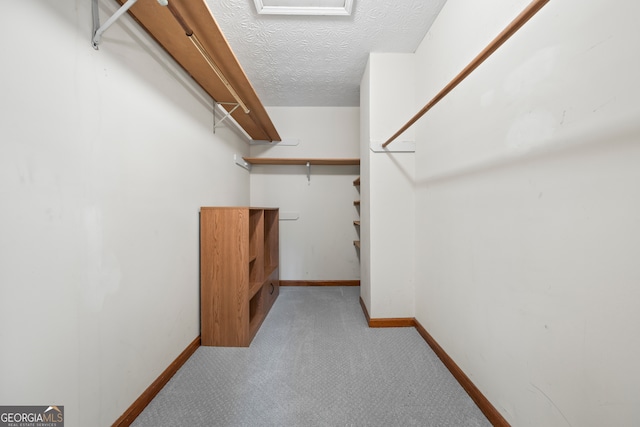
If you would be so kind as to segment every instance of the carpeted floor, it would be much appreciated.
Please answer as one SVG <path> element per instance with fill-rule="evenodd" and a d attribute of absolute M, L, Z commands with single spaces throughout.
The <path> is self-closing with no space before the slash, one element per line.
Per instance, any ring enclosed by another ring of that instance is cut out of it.
<path fill-rule="evenodd" d="M 420 336 L 414 328 L 368 328 L 360 306 L 358 287 L 283 287 L 279 297 L 249 348 L 200 347 L 135 421 L 133 427 L 195 426 L 490 426 L 489 422 Z"/>

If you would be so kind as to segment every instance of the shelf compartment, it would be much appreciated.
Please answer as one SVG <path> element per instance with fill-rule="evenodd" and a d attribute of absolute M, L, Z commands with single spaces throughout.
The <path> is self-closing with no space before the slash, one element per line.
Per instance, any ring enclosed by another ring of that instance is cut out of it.
<path fill-rule="evenodd" d="M 258 291 L 249 301 L 249 329 L 248 333 L 251 340 L 252 339 L 260 325 L 264 317 L 263 314 L 263 291 L 262 286 L 258 286 Z"/>
<path fill-rule="evenodd" d="M 253 298 L 260 290 L 262 286 L 262 282 L 250 282 L 249 285 L 248 296 L 249 298 Z"/>

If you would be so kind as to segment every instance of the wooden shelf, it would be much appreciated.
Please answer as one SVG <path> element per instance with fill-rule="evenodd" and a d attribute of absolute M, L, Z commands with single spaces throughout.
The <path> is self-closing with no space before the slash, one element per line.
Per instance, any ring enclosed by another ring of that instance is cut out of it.
<path fill-rule="evenodd" d="M 357 178 L 357 179 L 353 181 L 353 185 L 356 186 L 360 186 L 360 177 Z"/>
<path fill-rule="evenodd" d="M 242 158 L 248 163 L 258 165 L 305 165 L 308 163 L 311 165 L 360 165 L 360 159 L 356 158 L 268 158 L 244 157 Z"/>
<path fill-rule="evenodd" d="M 354 240 L 354 245 L 358 248 L 360 248 L 360 242 L 361 241 L 357 240 L 355 242 Z"/>
<path fill-rule="evenodd" d="M 360 200 L 356 200 L 358 201 L 354 201 L 354 206 L 360 206 Z"/>
<path fill-rule="evenodd" d="M 360 221 L 355 221 L 353 222 L 355 226 L 360 226 Z"/>
<path fill-rule="evenodd" d="M 256 294 L 261 288 L 263 284 L 262 282 L 251 282 L 249 285 L 249 291 L 248 295 L 249 299 L 253 298 Z"/>
<path fill-rule="evenodd" d="M 248 115 L 240 108 L 236 109 L 231 115 L 238 125 L 243 128 L 252 139 L 259 140 L 280 141 L 281 139 L 266 111 L 204 0 L 170 0 L 172 5 L 184 19 L 238 95 L 250 111 Z M 205 58 L 194 45 L 169 9 L 160 5 L 155 1 L 141 1 L 132 6 L 129 12 L 133 17 L 202 88 L 215 100 L 220 103 L 235 103 L 236 101 L 230 91 L 212 69 Z M 229 112 L 234 105 L 222 105 Z M 117 0 L 122 5 L 126 0 Z"/>
<path fill-rule="evenodd" d="M 248 346 L 277 298 L 279 293 L 279 209 L 239 207 L 234 208 L 224 207 L 202 207 L 200 214 L 201 249 L 200 253 L 201 267 L 200 299 L 201 303 L 201 342 L 203 346 Z"/>

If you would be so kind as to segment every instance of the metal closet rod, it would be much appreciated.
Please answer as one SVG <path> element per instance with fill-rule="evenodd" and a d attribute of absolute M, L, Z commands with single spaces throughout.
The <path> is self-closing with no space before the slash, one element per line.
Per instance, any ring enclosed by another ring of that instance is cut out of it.
<path fill-rule="evenodd" d="M 256 126 L 260 128 L 266 137 L 270 142 L 274 141 L 264 127 L 262 123 L 247 106 L 233 87 L 202 44 L 199 39 L 177 9 L 173 5 L 171 2 L 167 2 L 166 6 L 183 29 L 186 35 L 203 57 L 210 67 L 229 91 L 232 96 L 238 104 L 249 117 Z M 167 0 L 158 0 L 163 3 Z M 233 112 L 232 110 L 229 115 Z"/>
<path fill-rule="evenodd" d="M 215 62 L 211 57 L 193 31 L 176 8 L 175 8 L 170 1 L 166 6 L 183 29 L 186 35 L 203 57 L 210 67 L 222 82 L 236 101 L 246 114 L 250 113 L 249 109 L 229 82 Z"/>
<path fill-rule="evenodd" d="M 402 127 L 382 145 L 383 148 L 387 146 L 410 127 L 440 101 L 500 47 L 505 42 L 514 34 L 545 5 L 551 0 L 534 0 L 478 55 L 449 83 L 430 101 Z"/>

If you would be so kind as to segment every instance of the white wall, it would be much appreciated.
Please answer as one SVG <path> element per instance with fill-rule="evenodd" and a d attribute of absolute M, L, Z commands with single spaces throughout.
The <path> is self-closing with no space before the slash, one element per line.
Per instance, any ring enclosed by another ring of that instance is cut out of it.
<path fill-rule="evenodd" d="M 370 149 L 369 145 L 371 130 L 371 64 L 368 60 L 366 66 L 360 85 L 360 157 L 361 161 L 360 180 L 360 198 L 361 202 L 359 211 L 361 224 L 360 229 L 360 242 L 361 246 L 360 250 L 361 274 L 360 297 L 370 314 L 371 302 L 371 244 L 370 239 L 371 233 L 370 198 L 370 178 L 371 174 L 370 159 Z"/>
<path fill-rule="evenodd" d="M 358 211 L 352 202 L 360 198 L 357 189 L 352 183 L 359 174 L 359 166 L 311 166 L 311 175 L 308 181 L 306 166 L 293 166 L 255 165 L 250 173 L 251 205 L 256 206 L 274 206 L 280 208 L 281 218 L 288 213 L 296 213 L 298 220 L 280 220 L 280 280 L 356 280 L 360 278 L 359 258 L 352 241 L 358 240 L 358 231 L 352 222 L 358 218 Z M 359 124 L 359 107 L 267 107 L 268 112 L 281 137 L 285 140 L 298 140 L 299 144 L 295 146 L 251 146 L 251 155 L 259 157 L 312 158 L 358 158 Z"/>
<path fill-rule="evenodd" d="M 249 181 L 245 171 L 233 164 L 233 153 L 248 154 L 248 146 L 225 128 L 212 135 L 211 101 L 127 15 L 106 33 L 99 52 L 90 47 L 91 21 L 90 2 L 82 0 L 59 2 L 33 0 L 6 3 L 0 17 L 3 63 L 0 73 L 2 92 L 0 99 L 0 338 L 0 403 L 4 405 L 65 405 L 66 426 L 110 426 L 199 333 L 199 259 L 198 214 L 200 205 L 243 205 L 249 203 Z M 101 2 L 103 22 L 116 8 L 115 2 Z"/>
<path fill-rule="evenodd" d="M 415 59 L 413 54 L 371 53 L 369 59 L 368 66 L 361 83 L 361 108 L 366 109 L 367 115 L 361 121 L 361 157 L 364 165 L 362 180 L 362 274 L 367 280 L 361 291 L 363 300 L 372 318 L 414 317 L 414 246 L 415 206 L 413 182 L 414 178 L 414 152 L 373 152 L 370 146 L 386 140 L 405 124 L 417 110 L 414 97 L 415 91 Z M 412 129 L 400 135 L 400 140 L 415 140 Z"/>
<path fill-rule="evenodd" d="M 551 1 L 536 17 L 417 124 L 416 181 L 416 317 L 513 426 L 628 426 L 640 424 L 640 309 L 640 264 L 636 258 L 640 250 L 640 117 L 639 100 L 640 50 L 640 4 L 633 0 Z M 423 105 L 452 78 L 528 4 L 528 0 L 449 0 L 418 50 L 419 97 Z"/>

